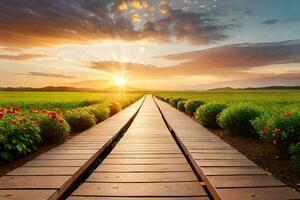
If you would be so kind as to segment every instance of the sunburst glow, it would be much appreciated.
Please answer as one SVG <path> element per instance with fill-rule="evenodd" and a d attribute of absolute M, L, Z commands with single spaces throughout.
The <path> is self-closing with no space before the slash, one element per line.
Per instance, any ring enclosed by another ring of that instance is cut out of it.
<path fill-rule="evenodd" d="M 121 87 L 123 87 L 125 85 L 125 81 L 124 78 L 120 77 L 117 77 L 115 80 L 115 82 L 116 86 Z"/>

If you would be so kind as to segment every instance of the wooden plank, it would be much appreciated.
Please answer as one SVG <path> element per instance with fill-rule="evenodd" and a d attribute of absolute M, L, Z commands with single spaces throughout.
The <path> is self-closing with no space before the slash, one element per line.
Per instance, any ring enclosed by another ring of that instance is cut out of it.
<path fill-rule="evenodd" d="M 199 159 L 208 160 L 238 160 L 247 159 L 244 155 L 240 154 L 220 154 L 222 153 L 216 154 L 207 154 L 209 153 L 203 154 L 197 153 L 193 153 L 192 155 L 195 160 L 201 160 Z"/>
<path fill-rule="evenodd" d="M 183 158 L 185 157 L 181 154 L 138 154 L 128 153 L 120 154 L 112 153 L 114 154 L 110 154 L 109 157 L 111 159 L 116 159 L 114 158 L 122 159 L 126 158 L 135 159 L 139 159 L 144 158 L 142 159 L 149 158 L 156 158 L 154 159 L 161 158 L 163 159 L 168 158 Z"/>
<path fill-rule="evenodd" d="M 265 188 L 244 188 L 224 189 L 218 189 L 219 194 L 221 195 L 224 200 L 254 200 L 252 199 L 259 200 L 293 200 L 300 199 L 300 194 L 294 190 L 290 188 L 286 187 L 269 187 Z"/>
<path fill-rule="evenodd" d="M 95 154 L 90 154 L 74 155 L 57 155 L 47 154 L 43 154 L 35 158 L 35 160 L 87 160 L 93 156 Z"/>
<path fill-rule="evenodd" d="M 22 166 L 28 166 L 35 167 L 33 166 L 42 167 L 68 167 L 66 166 L 73 167 L 81 167 L 87 161 L 85 160 L 32 160 Z"/>
<path fill-rule="evenodd" d="M 79 167 L 19 167 L 7 173 L 6 175 L 12 176 L 13 175 L 33 176 L 40 175 L 48 176 L 59 175 L 71 175 L 75 174 Z"/>
<path fill-rule="evenodd" d="M 67 199 L 69 200 L 210 200 L 206 197 L 153 197 L 155 198 L 147 197 L 97 197 L 79 196 L 72 196 Z"/>
<path fill-rule="evenodd" d="M 199 166 L 203 167 L 212 166 L 212 167 L 217 166 L 228 166 L 235 167 L 233 166 L 240 167 L 247 166 L 251 167 L 252 166 L 256 166 L 256 164 L 249 160 L 196 160 L 196 162 Z"/>
<path fill-rule="evenodd" d="M 127 164 L 137 164 L 135 165 L 142 164 L 147 164 L 151 165 L 160 164 L 178 164 L 187 163 L 187 161 L 183 158 L 175 158 L 157 159 L 112 159 L 108 158 L 103 161 L 103 164 L 116 164 L 120 165 Z"/>
<path fill-rule="evenodd" d="M 0 189 L 58 189 L 60 188 L 69 180 L 70 176 L 3 176 L 1 177 L 0 178 Z"/>
<path fill-rule="evenodd" d="M 57 190 L 0 190 L 0 199 L 3 200 L 39 200 L 43 200 L 47 199 L 54 194 Z"/>
<path fill-rule="evenodd" d="M 153 173 L 146 173 L 142 172 L 144 173 L 93 173 L 87 180 L 87 182 L 105 182 L 109 183 L 118 182 L 132 182 L 136 183 L 141 182 L 141 183 L 146 182 L 189 182 L 198 181 L 194 173 L 192 172 L 169 172 L 163 173 L 159 172 Z"/>
<path fill-rule="evenodd" d="M 238 188 L 245 187 L 250 187 L 248 188 L 255 187 L 272 187 L 284 186 L 285 184 L 271 176 L 267 175 L 241 175 L 239 176 L 209 176 L 207 177 L 214 187 L 219 188 L 225 188 L 240 187 Z"/>
<path fill-rule="evenodd" d="M 201 169 L 206 176 L 215 175 L 257 175 L 268 174 L 266 171 L 258 167 L 202 167 Z"/>
<path fill-rule="evenodd" d="M 173 183 L 94 183 L 84 182 L 78 189 L 73 192 L 72 196 L 116 196 L 125 197 L 129 196 L 132 197 L 136 196 L 149 197 L 162 197 L 167 196 L 165 197 L 180 196 L 206 196 L 205 192 L 199 183 L 195 182 Z"/>
<path fill-rule="evenodd" d="M 191 167 L 189 165 L 183 164 L 178 164 L 174 165 L 170 164 L 152 165 L 102 165 L 102 164 L 97 168 L 96 168 L 95 172 L 187 172 L 192 171 Z"/>

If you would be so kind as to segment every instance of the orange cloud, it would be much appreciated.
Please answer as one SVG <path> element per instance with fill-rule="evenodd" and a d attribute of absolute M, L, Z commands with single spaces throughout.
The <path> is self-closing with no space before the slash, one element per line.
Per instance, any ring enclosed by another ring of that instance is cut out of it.
<path fill-rule="evenodd" d="M 121 1 L 120 2 L 118 6 L 118 9 L 121 11 L 129 9 L 128 8 L 127 3 L 123 0 Z"/>
<path fill-rule="evenodd" d="M 144 9 L 144 7 L 142 3 L 138 0 L 131 0 L 130 4 L 131 6 L 132 7 L 136 9 Z"/>
<path fill-rule="evenodd" d="M 139 14 L 138 13 L 134 13 L 133 15 L 132 13 L 132 23 L 142 22 L 141 21 L 141 19 Z"/>
<path fill-rule="evenodd" d="M 54 73 L 38 72 L 30 72 L 28 73 L 22 74 L 22 75 L 37 76 L 47 77 L 62 78 L 73 79 L 77 77 L 67 75 Z"/>
<path fill-rule="evenodd" d="M 0 60 L 4 60 L 17 61 L 23 61 L 39 58 L 49 57 L 47 55 L 43 54 L 24 54 L 12 55 L 8 55 L 0 54 Z"/>

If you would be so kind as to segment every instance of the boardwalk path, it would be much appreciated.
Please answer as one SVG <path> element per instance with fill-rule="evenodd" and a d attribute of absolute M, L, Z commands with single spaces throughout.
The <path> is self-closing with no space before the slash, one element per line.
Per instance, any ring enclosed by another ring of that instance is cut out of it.
<path fill-rule="evenodd" d="M 175 200 L 200 200 L 207 199 L 206 194 L 187 161 L 183 155 L 162 119 L 161 115 L 151 96 L 147 96 L 138 114 L 130 127 L 121 140 L 114 149 L 104 161 L 80 187 L 71 194 L 70 200 L 74 200 L 93 199 L 98 196 L 97 200 L 126 200 L 147 199 L 143 197 L 150 197 L 154 199 Z"/>
<path fill-rule="evenodd" d="M 88 167 L 118 135 L 138 110 L 143 100 L 142 99 L 110 118 L 92 128 L 69 140 L 63 144 L 58 146 L 39 156 L 20 167 L 8 173 L 0 178 L 0 199 L 11 200 L 31 200 L 56 199 L 63 195 L 75 180 L 79 178 Z"/>
<path fill-rule="evenodd" d="M 214 199 L 235 200 L 277 200 L 300 199 L 300 194 L 270 175 L 232 147 L 187 116 L 161 101 L 153 99 L 151 95 L 147 95 L 143 104 L 141 100 L 95 127 L 86 131 L 63 144 L 39 156 L 35 159 L 12 171 L 0 178 L 0 199 L 11 200 L 28 200 L 57 199 L 68 194 L 68 200 L 152 200 L 156 199 L 171 200 L 205 200 L 211 195 Z M 71 193 L 65 193 L 73 188 L 73 183 L 77 184 L 80 177 L 112 141 L 116 138 L 126 125 L 130 127 L 114 149 L 92 173 L 81 185 Z M 201 183 L 200 179 L 204 181 L 208 188 Z M 129 119 L 134 119 L 131 125 Z M 162 119 L 161 112 L 166 122 Z M 168 130 L 172 130 L 173 136 Z"/>
<path fill-rule="evenodd" d="M 164 102 L 157 99 L 155 99 L 169 126 L 173 131 L 184 150 L 189 157 L 197 171 L 208 186 L 211 193 L 215 199 L 234 200 L 253 200 L 251 199 L 269 200 L 300 199 L 300 194 L 285 185 L 285 184 L 271 176 L 269 174 L 236 150 L 218 137 L 190 118 Z"/>

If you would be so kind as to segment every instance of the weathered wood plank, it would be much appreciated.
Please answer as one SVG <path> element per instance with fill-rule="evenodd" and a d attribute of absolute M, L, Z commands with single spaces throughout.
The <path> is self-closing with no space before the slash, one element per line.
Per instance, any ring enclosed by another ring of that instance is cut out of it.
<path fill-rule="evenodd" d="M 206 196 L 205 192 L 199 183 L 195 182 L 173 183 L 93 183 L 85 182 L 71 195 L 76 196 L 113 196 L 124 197 L 128 196 L 132 197 L 136 196 L 151 197 L 160 197 L 167 196 L 165 197 L 180 196 Z"/>
<path fill-rule="evenodd" d="M 178 164 L 174 165 L 170 164 L 152 165 L 107 165 L 102 165 L 102 164 L 97 168 L 96 168 L 95 172 L 174 172 L 178 171 L 179 172 L 187 172 L 192 170 L 190 166 L 185 164 Z"/>
<path fill-rule="evenodd" d="M 293 200 L 300 199 L 300 195 L 296 192 L 290 188 L 286 187 L 268 187 L 266 188 L 241 188 L 223 189 L 219 189 L 217 190 L 222 197 L 223 199 L 234 200 L 254 200 L 252 199 L 259 200 Z"/>
<path fill-rule="evenodd" d="M 3 200 L 39 200 L 43 200 L 47 199 L 54 194 L 58 190 L 0 190 L 0 199 Z"/>
<path fill-rule="evenodd" d="M 153 173 L 146 173 L 142 172 L 144 173 L 93 173 L 87 180 L 87 182 L 111 182 L 109 183 L 118 182 L 132 182 L 136 183 L 141 182 L 141 183 L 146 182 L 189 182 L 198 181 L 194 173 L 192 172 L 169 172 L 163 173 L 159 172 Z"/>
<path fill-rule="evenodd" d="M 0 189 L 58 189 L 62 187 L 70 177 L 71 176 L 3 176 L 1 177 L 0 178 Z"/>
<path fill-rule="evenodd" d="M 72 175 L 76 173 L 79 168 L 80 167 L 19 167 L 5 174 L 10 176 L 12 175 L 33 176 L 37 175 L 44 176 L 63 175 Z"/>

